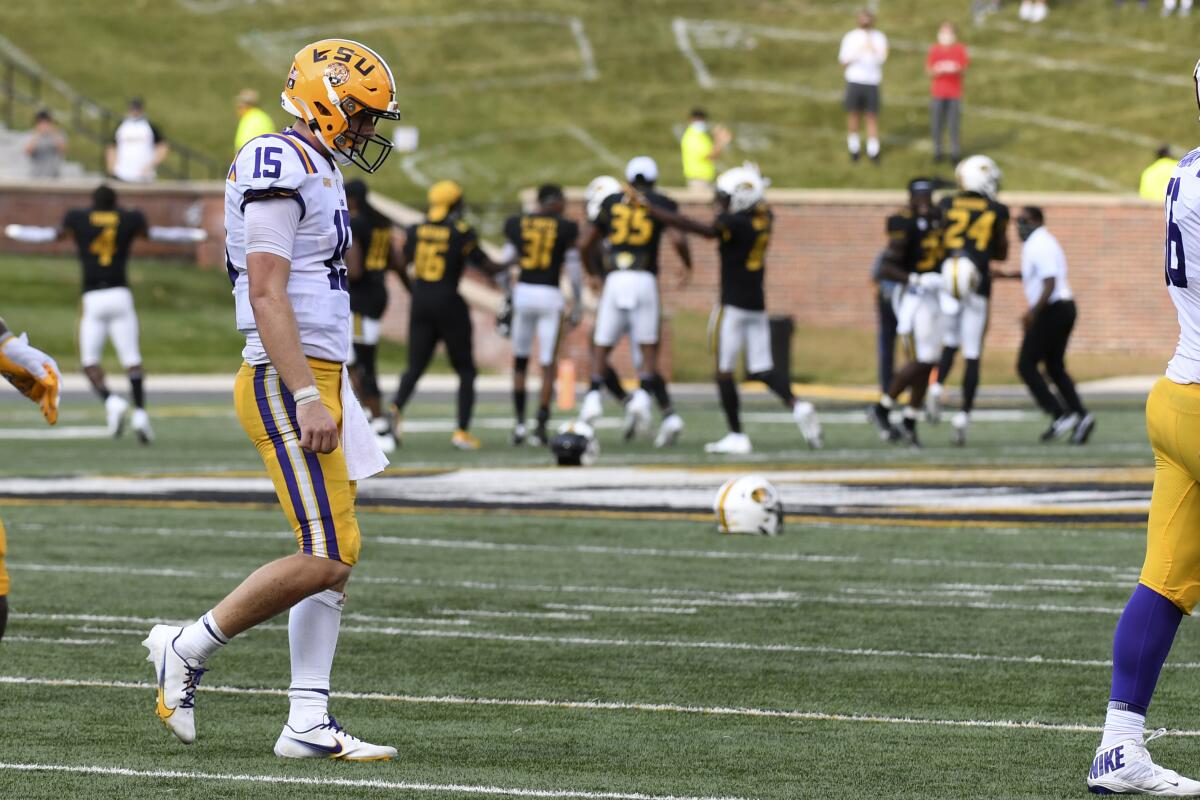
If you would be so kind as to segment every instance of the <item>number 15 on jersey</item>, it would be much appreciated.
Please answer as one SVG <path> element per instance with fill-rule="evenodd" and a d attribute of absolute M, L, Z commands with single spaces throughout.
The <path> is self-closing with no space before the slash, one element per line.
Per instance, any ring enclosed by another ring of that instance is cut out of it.
<path fill-rule="evenodd" d="M 1182 230 L 1174 219 L 1174 206 L 1179 197 L 1181 179 L 1177 177 L 1170 179 L 1166 193 L 1167 228 L 1166 233 L 1165 258 L 1165 276 L 1167 284 L 1179 288 L 1187 288 L 1186 261 L 1185 256 Z"/>

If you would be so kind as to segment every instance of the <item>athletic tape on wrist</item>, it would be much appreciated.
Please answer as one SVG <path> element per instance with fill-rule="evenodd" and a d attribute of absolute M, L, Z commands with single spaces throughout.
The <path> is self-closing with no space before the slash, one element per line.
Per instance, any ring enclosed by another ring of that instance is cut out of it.
<path fill-rule="evenodd" d="M 293 395 L 294 402 L 296 406 L 300 406 L 314 402 L 320 401 L 320 393 L 316 386 L 311 385 L 295 391 Z"/>

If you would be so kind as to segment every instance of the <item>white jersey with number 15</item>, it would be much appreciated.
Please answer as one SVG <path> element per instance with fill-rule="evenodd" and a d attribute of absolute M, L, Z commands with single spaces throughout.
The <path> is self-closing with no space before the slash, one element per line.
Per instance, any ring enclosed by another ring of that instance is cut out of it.
<path fill-rule="evenodd" d="M 1180 334 L 1175 354 L 1167 366 L 1166 377 L 1178 384 L 1200 383 L 1200 147 L 1187 155 L 1177 165 L 1168 184 L 1165 202 L 1166 230 L 1165 253 L 1165 280 L 1170 296 L 1176 307 Z"/>

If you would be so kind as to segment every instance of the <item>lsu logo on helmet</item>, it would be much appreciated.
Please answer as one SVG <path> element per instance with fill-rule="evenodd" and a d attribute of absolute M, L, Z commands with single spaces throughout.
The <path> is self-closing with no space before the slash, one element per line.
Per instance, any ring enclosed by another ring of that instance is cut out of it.
<path fill-rule="evenodd" d="M 393 148 L 392 142 L 372 129 L 379 120 L 399 121 L 400 115 L 395 99 L 395 81 L 389 66 L 377 53 L 361 43 L 345 39 L 323 39 L 309 45 L 297 52 L 281 95 L 281 104 L 285 111 L 303 120 L 333 158 L 343 165 L 352 163 L 368 172 L 374 172 L 380 168 Z"/>

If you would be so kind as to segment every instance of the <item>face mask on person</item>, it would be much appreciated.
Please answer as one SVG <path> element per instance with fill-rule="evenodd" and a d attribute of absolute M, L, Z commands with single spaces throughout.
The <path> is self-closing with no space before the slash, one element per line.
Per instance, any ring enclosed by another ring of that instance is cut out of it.
<path fill-rule="evenodd" d="M 948 46 L 953 45 L 956 41 L 956 37 L 953 31 L 944 28 L 939 30 L 937 37 L 938 43 L 943 46 Z"/>

